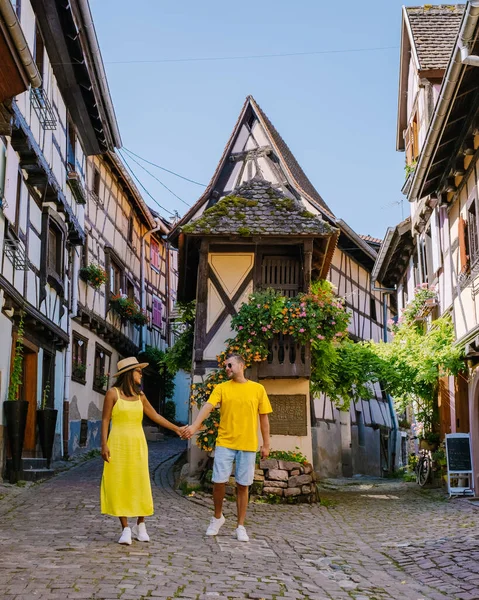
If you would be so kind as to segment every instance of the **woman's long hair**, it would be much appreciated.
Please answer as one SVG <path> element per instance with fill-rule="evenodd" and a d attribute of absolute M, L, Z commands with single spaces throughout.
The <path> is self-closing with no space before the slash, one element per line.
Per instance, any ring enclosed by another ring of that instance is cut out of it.
<path fill-rule="evenodd" d="M 115 387 L 119 388 L 125 397 L 129 397 L 140 394 L 141 390 L 141 386 L 135 383 L 133 376 L 134 371 L 135 370 L 131 369 L 118 376 Z"/>

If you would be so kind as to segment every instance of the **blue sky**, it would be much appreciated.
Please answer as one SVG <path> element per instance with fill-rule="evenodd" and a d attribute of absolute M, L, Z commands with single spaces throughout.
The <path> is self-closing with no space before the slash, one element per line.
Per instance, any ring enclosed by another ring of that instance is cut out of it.
<path fill-rule="evenodd" d="M 357 232 L 383 238 L 386 229 L 410 213 L 400 190 L 404 180 L 404 155 L 395 151 L 401 1 L 387 0 L 328 2 L 321 0 L 300 0 L 294 4 L 289 0 L 244 0 L 240 4 L 215 0 L 172 2 L 161 0 L 90 0 L 90 2 L 124 146 L 149 160 L 206 185 L 213 174 L 246 96 L 252 94 L 276 127 L 327 204 Z M 165 209 L 183 214 L 188 208 L 130 160 L 130 163 L 145 186 Z M 199 198 L 202 188 L 145 165 L 189 206 Z M 309 52 L 354 50 L 366 48 L 390 48 L 358 52 L 335 52 L 311 55 L 223 60 L 228 57 Z M 178 60 L 209 57 L 220 60 Z M 149 205 L 154 203 L 144 194 Z"/>

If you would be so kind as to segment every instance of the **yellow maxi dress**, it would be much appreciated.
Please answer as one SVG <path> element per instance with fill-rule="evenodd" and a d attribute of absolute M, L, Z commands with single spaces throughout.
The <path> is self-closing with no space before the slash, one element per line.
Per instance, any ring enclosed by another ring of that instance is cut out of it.
<path fill-rule="evenodd" d="M 142 425 L 143 413 L 143 405 L 140 398 L 136 401 L 128 401 L 120 397 L 119 391 L 116 387 L 118 399 L 112 410 L 111 421 L 111 428 L 107 443 L 110 451 L 110 461 L 104 463 L 103 477 L 101 483 L 101 513 L 119 517 L 135 517 L 152 515 L 154 511 L 148 464 L 148 449 Z"/>

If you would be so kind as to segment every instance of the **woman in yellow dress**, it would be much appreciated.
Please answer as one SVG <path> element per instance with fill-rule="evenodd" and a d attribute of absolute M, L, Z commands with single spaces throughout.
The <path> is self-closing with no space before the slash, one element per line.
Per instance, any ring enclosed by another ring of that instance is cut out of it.
<path fill-rule="evenodd" d="M 148 464 L 148 450 L 142 424 L 144 414 L 163 427 L 174 431 L 181 436 L 183 430 L 157 413 L 148 401 L 140 387 L 143 370 L 149 363 L 140 363 L 134 356 L 119 361 L 117 365 L 118 371 L 113 377 L 117 377 L 116 386 L 107 391 L 103 406 L 101 436 L 101 454 L 104 461 L 104 467 L 101 485 L 101 513 L 119 517 L 123 531 L 118 543 L 130 546 L 133 535 L 139 541 L 149 541 L 144 520 L 145 516 L 150 516 L 154 512 Z M 136 525 L 131 529 L 128 525 L 127 517 L 137 517 Z M 108 436 L 110 421 L 111 429 Z"/>

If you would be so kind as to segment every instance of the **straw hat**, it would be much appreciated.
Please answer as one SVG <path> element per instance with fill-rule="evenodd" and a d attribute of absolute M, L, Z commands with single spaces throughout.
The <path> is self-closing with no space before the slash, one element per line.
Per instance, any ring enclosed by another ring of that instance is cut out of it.
<path fill-rule="evenodd" d="M 118 372 L 112 376 L 117 377 L 122 374 L 130 370 L 134 369 L 139 368 L 143 369 L 149 365 L 149 363 L 139 363 L 136 357 L 129 357 L 118 361 L 117 366 Z"/>

